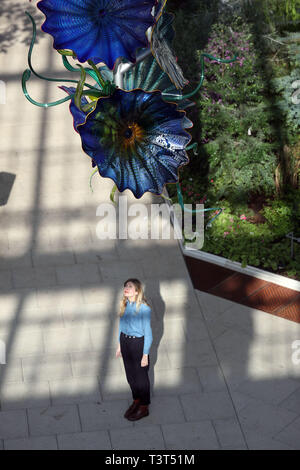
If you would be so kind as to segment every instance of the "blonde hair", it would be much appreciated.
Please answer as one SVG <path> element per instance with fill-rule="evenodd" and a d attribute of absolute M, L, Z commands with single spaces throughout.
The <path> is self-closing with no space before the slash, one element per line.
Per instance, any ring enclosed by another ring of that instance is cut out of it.
<path fill-rule="evenodd" d="M 126 286 L 127 282 L 132 282 L 135 286 L 137 292 L 136 301 L 136 312 L 134 313 L 138 313 L 140 308 L 141 304 L 144 303 L 149 306 L 150 306 L 145 297 L 143 289 L 142 284 L 138 279 L 134 278 L 128 278 L 124 283 L 124 287 Z M 122 300 L 121 298 L 120 305 L 120 310 L 118 316 L 122 317 L 124 314 L 126 306 L 128 301 L 127 297 L 125 297 L 123 292 Z"/>

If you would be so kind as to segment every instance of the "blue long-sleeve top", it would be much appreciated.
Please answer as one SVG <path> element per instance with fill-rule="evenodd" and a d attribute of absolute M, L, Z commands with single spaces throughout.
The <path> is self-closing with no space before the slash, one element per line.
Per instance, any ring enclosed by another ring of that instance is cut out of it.
<path fill-rule="evenodd" d="M 143 354 L 148 354 L 153 340 L 151 325 L 151 309 L 147 304 L 141 303 L 139 311 L 136 314 L 136 302 L 130 302 L 128 300 L 125 308 L 124 315 L 120 317 L 119 328 L 119 342 L 121 332 L 131 336 L 135 336 L 140 337 L 144 336 L 144 341 Z"/>

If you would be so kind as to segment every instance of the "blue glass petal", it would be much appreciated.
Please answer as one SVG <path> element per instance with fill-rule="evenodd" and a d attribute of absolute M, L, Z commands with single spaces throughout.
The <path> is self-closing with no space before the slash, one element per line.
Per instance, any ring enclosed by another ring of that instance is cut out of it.
<path fill-rule="evenodd" d="M 135 52 L 138 47 L 147 46 L 148 42 L 145 34 L 148 28 L 154 24 L 154 18 L 151 13 L 152 9 L 157 0 L 40 0 L 36 6 L 45 14 L 46 19 L 42 26 L 42 30 L 52 35 L 54 39 L 54 49 L 69 49 L 73 51 L 81 63 L 90 59 L 97 63 L 104 61 L 111 70 L 117 58 L 122 56 L 133 62 L 135 61 Z"/>

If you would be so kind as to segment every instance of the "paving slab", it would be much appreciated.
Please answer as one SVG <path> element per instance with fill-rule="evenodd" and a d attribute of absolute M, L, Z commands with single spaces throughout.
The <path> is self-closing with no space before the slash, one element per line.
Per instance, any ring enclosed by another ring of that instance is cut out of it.
<path fill-rule="evenodd" d="M 216 433 L 218 437 L 218 440 L 222 448 L 225 449 L 231 447 L 232 449 L 237 448 L 246 448 L 245 442 L 245 438 L 243 434 L 239 423 L 236 417 L 234 416 L 223 417 L 225 418 L 212 419 L 212 424 Z"/>
<path fill-rule="evenodd" d="M 161 426 L 167 449 L 198 450 L 216 450 L 220 449 L 220 444 L 212 423 L 210 420 L 203 420 L 199 422 L 187 422 L 179 424 L 166 424 Z"/>
<path fill-rule="evenodd" d="M 203 419 L 214 419 L 230 417 L 235 417 L 235 412 L 228 390 L 225 391 L 214 391 L 191 394 L 182 394 L 180 397 L 186 419 L 186 421 L 192 422 L 193 421 L 199 421 Z"/>
<path fill-rule="evenodd" d="M 82 427 L 82 431 L 95 431 L 108 429 L 129 428 L 133 426 L 133 422 L 123 418 L 123 416 L 128 407 L 128 400 L 115 400 L 105 400 L 99 403 L 83 403 L 79 404 L 79 410 Z"/>
<path fill-rule="evenodd" d="M 84 432 L 76 433 L 57 434 L 58 449 L 61 450 L 111 450 L 112 448 L 109 433 L 106 429 L 105 431 Z"/>
<path fill-rule="evenodd" d="M 293 412 L 256 400 L 256 402 L 253 402 L 247 405 L 239 411 L 239 419 L 244 430 L 244 431 L 249 430 L 268 437 L 273 437 L 290 424 L 297 418 L 297 414 Z"/>
<path fill-rule="evenodd" d="M 192 367 L 184 367 L 176 369 L 162 370 L 156 371 L 155 376 L 155 386 L 153 390 L 154 396 L 171 395 L 178 395 L 188 393 L 196 393 L 201 391 L 202 389 L 201 385 L 196 369 Z"/>
<path fill-rule="evenodd" d="M 103 370 L 102 374 L 100 370 L 99 378 L 100 390 L 103 400 L 115 400 L 132 398 L 132 393 L 126 378 L 125 371 L 122 374 L 118 373 L 107 373 Z M 161 370 L 156 373 L 166 374 L 168 372 L 164 370 Z M 151 384 L 151 372 L 149 375 L 150 382 Z M 153 393 L 150 386 L 150 395 Z"/>
<path fill-rule="evenodd" d="M 28 435 L 28 423 L 27 419 L 26 410 L 10 410 L 8 411 L 0 411 L 0 439 L 9 439 L 27 437 Z"/>
<path fill-rule="evenodd" d="M 209 339 L 200 339 L 197 341 L 189 341 L 182 345 L 181 350 L 177 349 L 173 342 L 167 342 L 168 346 L 168 355 L 171 362 L 172 368 L 185 367 L 196 367 L 199 365 L 208 366 L 217 364 L 217 359 L 213 348 Z"/>
<path fill-rule="evenodd" d="M 51 398 L 51 404 L 53 405 L 74 404 L 90 402 L 101 402 L 101 397 L 98 380 L 97 376 L 86 376 L 83 381 L 81 377 L 64 378 L 63 380 L 49 380 L 49 386 Z"/>
<path fill-rule="evenodd" d="M 285 398 L 279 403 L 279 406 L 284 408 L 285 409 L 292 411 L 300 415 L 300 387 L 293 392 Z"/>
<path fill-rule="evenodd" d="M 10 359 L 8 364 L 8 359 L 6 356 L 6 364 L 1 364 L 0 367 L 1 380 L 2 384 L 5 380 L 5 383 L 16 382 L 23 382 L 22 358 Z"/>
<path fill-rule="evenodd" d="M 273 379 L 269 379 L 257 381 L 250 380 L 246 380 L 235 390 L 240 391 L 253 397 L 253 398 L 257 398 L 267 403 L 278 405 L 282 403 L 293 393 L 295 393 L 295 399 L 298 395 L 298 399 L 299 401 L 300 390 L 299 381 L 292 379 L 287 378 L 284 380 L 278 380 L 278 377 Z M 297 412 L 299 410 L 299 404 L 298 407 L 293 409 Z M 282 406 L 286 409 L 289 408 L 286 406 Z"/>
<path fill-rule="evenodd" d="M 217 391 L 227 391 L 226 382 L 222 370 L 219 365 L 214 365 L 210 366 L 199 366 L 196 368 L 198 373 L 199 378 L 202 388 L 204 392 Z"/>
<path fill-rule="evenodd" d="M 300 434 L 300 417 L 298 417 L 273 437 L 275 440 L 280 442 L 282 446 L 283 445 L 286 445 L 295 450 L 299 450 L 300 448 L 300 442 L 299 438 Z"/>
<path fill-rule="evenodd" d="M 43 336 L 45 351 L 46 354 L 63 353 L 68 353 L 76 351 L 90 351 L 92 347 L 89 328 L 83 327 L 73 326 L 75 327 L 55 328 L 44 328 L 43 332 Z"/>
<path fill-rule="evenodd" d="M 88 353 L 84 352 L 73 352 L 70 354 L 71 362 L 72 366 L 73 376 L 80 378 L 88 376 L 99 376 L 100 380 L 108 374 L 119 376 L 123 374 L 122 359 L 115 357 L 116 348 L 108 348 L 106 349 L 101 349 L 97 351 L 93 351 Z"/>
<path fill-rule="evenodd" d="M 51 406 L 50 397 L 49 385 L 48 381 L 37 381 L 33 382 L 7 382 L 2 385 L 0 393 L 1 410 L 6 411 L 4 410 L 24 409 L 34 407 L 47 406 Z"/>
<path fill-rule="evenodd" d="M 81 431 L 81 427 L 77 405 L 60 405 L 32 408 L 28 409 L 28 418 L 29 432 L 31 436 L 39 436 L 54 435 L 60 433 L 73 432 L 77 432 Z"/>
<path fill-rule="evenodd" d="M 58 450 L 57 440 L 55 436 L 42 436 L 26 438 L 12 439 L 4 439 L 4 450 Z"/>
<path fill-rule="evenodd" d="M 38 379 L 41 380 L 62 379 L 66 377 L 72 377 L 72 371 L 70 357 L 68 354 L 53 354 L 51 355 L 33 355 L 22 358 L 22 365 L 24 381 L 27 382 L 34 382 Z"/>
<path fill-rule="evenodd" d="M 6 327 L 1 329 L 1 339 L 6 345 L 6 350 L 9 346 L 9 358 L 26 357 L 27 355 L 40 354 L 44 354 L 44 344 L 42 334 L 40 328 L 25 328 L 27 329 L 18 328 L 16 322 L 11 324 L 7 324 Z"/>
<path fill-rule="evenodd" d="M 147 426 L 150 424 L 158 424 L 181 423 L 185 421 L 184 409 L 182 405 L 180 400 L 180 396 L 151 396 L 151 413 L 143 419 L 135 421 L 133 425 L 138 427 L 143 426 Z M 132 400 L 128 400 L 128 407 L 132 402 Z"/>
<path fill-rule="evenodd" d="M 160 425 L 150 425 L 148 426 L 138 427 L 134 427 L 123 429 L 114 429 L 110 430 L 111 441 L 113 450 L 162 450 L 166 449 L 163 435 Z"/>

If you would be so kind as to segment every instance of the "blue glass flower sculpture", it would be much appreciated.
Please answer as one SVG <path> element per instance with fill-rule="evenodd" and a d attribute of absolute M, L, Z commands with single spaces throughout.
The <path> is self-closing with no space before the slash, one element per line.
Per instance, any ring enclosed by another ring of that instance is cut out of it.
<path fill-rule="evenodd" d="M 105 62 L 109 68 L 113 69 L 116 59 L 120 57 L 128 58 L 131 62 L 135 62 L 135 52 L 138 47 L 148 46 L 148 41 L 145 33 L 149 27 L 153 25 L 155 20 L 151 13 L 152 9 L 156 4 L 157 0 L 40 0 L 36 6 L 45 14 L 46 19 L 42 26 L 42 30 L 52 35 L 54 39 L 54 48 L 58 50 L 68 49 L 73 51 L 81 63 L 91 59 L 94 63 Z"/>
<path fill-rule="evenodd" d="M 78 109 L 72 101 L 70 109 L 74 119 L 74 127 L 81 136 L 83 150 L 92 158 L 98 169 L 101 176 L 111 178 L 116 184 L 120 192 L 128 188 L 133 192 L 134 196 L 138 199 L 147 191 L 157 194 L 161 194 L 166 183 L 176 183 L 178 179 L 178 168 L 190 162 L 185 149 L 191 139 L 190 135 L 184 129 L 185 111 L 177 111 L 177 105 L 164 102 L 159 91 L 147 92 L 137 89 L 127 92 L 117 88 L 110 97 L 98 98 L 95 110 L 86 114 Z M 60 87 L 69 93 L 74 92 L 66 87 Z M 87 100 L 83 96 L 82 105 L 86 104 Z"/>

